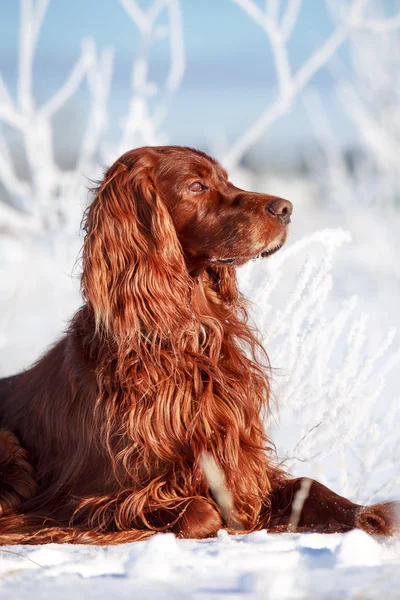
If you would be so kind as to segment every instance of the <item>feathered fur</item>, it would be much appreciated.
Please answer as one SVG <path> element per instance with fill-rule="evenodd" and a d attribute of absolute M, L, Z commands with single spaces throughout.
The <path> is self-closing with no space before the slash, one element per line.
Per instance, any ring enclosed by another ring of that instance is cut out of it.
<path fill-rule="evenodd" d="M 272 445 L 265 434 L 262 417 L 270 410 L 269 361 L 254 329 L 249 325 L 245 299 L 237 288 L 235 268 L 256 255 L 269 255 L 284 243 L 291 211 L 289 201 L 236 189 L 216 161 L 197 151 L 177 147 L 142 148 L 126 153 L 106 173 L 84 218 L 84 230 L 82 291 L 85 303 L 72 320 L 65 336 L 28 371 L 0 381 L 1 417 L 0 466 L 13 464 L 15 478 L 0 479 L 0 543 L 72 542 L 115 543 L 143 539 L 158 531 L 172 531 L 183 537 L 203 537 L 215 535 L 219 528 L 228 527 L 201 468 L 201 457 L 205 451 L 222 470 L 235 505 L 232 518 L 245 532 L 263 528 L 283 532 L 290 521 L 292 503 L 301 481 L 292 479 L 278 467 Z M 298 523 L 299 530 L 342 531 L 358 526 L 376 533 L 393 533 L 396 528 L 396 503 L 363 509 L 314 482 Z"/>

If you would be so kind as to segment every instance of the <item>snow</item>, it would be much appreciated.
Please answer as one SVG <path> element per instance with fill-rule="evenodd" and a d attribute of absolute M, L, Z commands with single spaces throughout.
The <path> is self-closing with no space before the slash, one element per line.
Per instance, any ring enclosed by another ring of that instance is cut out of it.
<path fill-rule="evenodd" d="M 147 541 L 106 547 L 62 545 L 3 547 L 0 553 L 0 598 L 14 597 L 21 600 L 34 597 L 69 598 L 149 598 L 154 600 L 190 598 L 199 599 L 229 599 L 332 598 L 400 598 L 400 539 L 375 539 L 359 529 L 345 534 L 269 534 L 265 531 L 244 535 L 231 536 L 221 530 L 217 538 L 202 540 L 178 540 L 171 534 L 158 534 Z"/>
<path fill-rule="evenodd" d="M 399 311 L 400 253 L 399 177 L 398 51 L 399 39 L 389 19 L 377 21 L 378 28 L 386 28 L 384 36 L 374 37 L 372 14 L 368 16 L 369 31 L 359 32 L 353 17 L 348 72 L 340 75 L 331 98 L 338 113 L 341 105 L 360 138 L 356 150 L 363 152 L 350 168 L 317 91 L 308 89 L 305 104 L 320 147 L 306 158 L 308 174 L 255 174 L 237 164 L 248 143 L 262 136 L 265 128 L 252 125 L 231 144 L 222 140 L 220 150 L 212 153 L 229 165 L 232 181 L 241 187 L 290 198 L 296 207 L 288 246 L 269 260 L 250 264 L 239 273 L 240 288 L 254 304 L 253 313 L 274 367 L 274 393 L 280 408 L 267 425 L 282 460 L 293 475 L 313 476 L 352 500 L 367 503 L 399 495 L 399 345 L 400 315 Z M 37 88 L 33 67 L 47 2 L 23 2 L 19 39 L 20 62 L 16 98 L 2 85 L 2 120 L 13 133 L 0 148 L 0 173 L 7 200 L 0 203 L 0 377 L 26 368 L 59 337 L 80 302 L 75 260 L 82 242 L 76 234 L 87 195 L 87 180 L 100 176 L 100 163 L 109 164 L 129 147 L 166 142 L 162 118 L 184 75 L 183 25 L 178 2 L 169 2 L 165 33 L 171 41 L 170 67 L 166 81 L 150 81 L 149 55 L 132 57 L 130 106 L 119 122 L 121 126 L 119 141 L 112 144 L 107 132 L 107 104 L 112 91 L 113 49 L 98 48 L 92 40 L 85 41 L 72 71 L 58 90 L 41 105 L 32 91 Z M 145 542 L 109 547 L 60 545 L 0 547 L 0 598 L 30 598 L 177 598 L 215 599 L 252 598 L 400 598 L 400 540 L 375 539 L 360 531 L 334 535 L 306 534 L 269 535 L 265 531 L 243 536 L 229 536 L 224 532 L 210 540 L 178 540 L 171 534 L 158 535 Z M 91 100 L 87 128 L 82 138 L 75 169 L 64 171 L 56 161 L 52 115 L 68 101 L 86 79 Z M 128 11 L 132 3 L 121 0 L 128 17 L 144 36 L 159 32 L 158 11 Z M 29 169 L 21 180 L 10 152 L 17 135 L 21 137 Z M 296 24 L 296 2 L 288 2 L 284 19 L 286 40 Z M 277 81 L 285 81 L 286 44 L 278 44 Z M 280 28 L 265 28 L 266 18 L 259 22 L 274 49 Z M 296 96 L 290 84 L 279 90 L 291 94 L 287 109 Z M 269 126 L 281 115 L 270 113 Z M 235 0 L 243 8 L 252 3 Z"/>

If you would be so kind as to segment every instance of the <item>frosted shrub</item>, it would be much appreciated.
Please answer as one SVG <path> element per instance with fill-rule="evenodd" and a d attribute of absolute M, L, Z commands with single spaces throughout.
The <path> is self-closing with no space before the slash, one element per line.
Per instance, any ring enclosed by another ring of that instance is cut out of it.
<path fill-rule="evenodd" d="M 400 398 L 396 388 L 391 388 L 391 379 L 400 361 L 400 351 L 395 329 L 382 334 L 379 342 L 373 346 L 369 343 L 370 324 L 366 313 L 360 311 L 357 297 L 346 298 L 341 304 L 331 299 L 334 255 L 342 245 L 350 243 L 349 234 L 341 230 L 324 230 L 303 238 L 269 259 L 267 266 L 261 261 L 251 263 L 240 271 L 241 286 L 255 304 L 253 315 L 271 359 L 275 383 L 275 393 L 280 408 L 276 420 L 268 424 L 282 461 L 293 474 L 315 476 L 336 488 L 340 492 L 362 501 L 369 501 L 399 490 L 399 464 L 398 451 L 400 439 L 396 424 L 400 414 Z"/>

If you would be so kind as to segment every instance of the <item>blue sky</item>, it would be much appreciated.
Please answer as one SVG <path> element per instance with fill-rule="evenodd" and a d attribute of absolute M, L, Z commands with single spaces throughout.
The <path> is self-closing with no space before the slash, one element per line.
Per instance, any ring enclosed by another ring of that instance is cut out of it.
<path fill-rule="evenodd" d="M 164 127 L 171 143 L 179 143 L 206 147 L 210 137 L 223 134 L 232 140 L 255 119 L 274 95 L 276 83 L 273 62 L 268 42 L 260 29 L 230 0 L 181 0 L 182 5 L 186 54 L 186 71 L 182 86 L 174 100 Z M 36 97 L 39 103 L 60 86 L 79 54 L 81 38 L 93 37 L 100 48 L 111 44 L 115 49 L 115 65 L 110 102 L 110 137 L 117 133 L 120 118 L 126 110 L 129 96 L 129 79 L 131 62 L 137 51 L 139 38 L 136 30 L 117 0 L 53 0 L 47 13 L 38 47 L 34 76 Z M 303 0 L 302 12 L 289 46 L 292 69 L 296 69 L 324 39 L 333 28 L 323 0 Z M 262 139 L 262 146 L 274 154 L 278 150 L 288 154 L 295 152 L 313 137 L 302 101 L 296 101 L 290 114 L 279 120 Z M 0 41 L 0 68 L 8 85 L 15 91 L 18 48 L 19 4 L 18 0 L 2 0 L 1 7 L 3 31 Z M 351 139 L 351 131 L 332 94 L 332 77 L 327 69 L 315 75 L 312 83 L 321 93 L 335 128 L 343 140 Z M 166 42 L 158 42 L 151 51 L 150 74 L 157 81 L 166 71 L 168 59 Z M 81 93 L 74 97 L 69 106 L 69 112 L 78 128 L 85 115 L 85 95 Z M 346 50 L 342 49 L 340 58 L 346 62 Z M 149 3 L 142 1 L 144 7 Z"/>

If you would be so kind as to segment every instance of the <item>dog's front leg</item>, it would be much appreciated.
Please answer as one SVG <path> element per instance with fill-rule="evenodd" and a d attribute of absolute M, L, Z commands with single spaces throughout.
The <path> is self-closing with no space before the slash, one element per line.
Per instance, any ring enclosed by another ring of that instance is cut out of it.
<path fill-rule="evenodd" d="M 271 531 L 303 531 L 327 533 L 344 532 L 352 529 L 359 528 L 371 534 L 386 535 L 393 535 L 400 532 L 400 502 L 385 502 L 366 507 L 356 504 L 334 492 L 319 482 L 305 478 L 299 478 L 282 482 L 272 495 L 261 516 L 266 528 Z"/>

